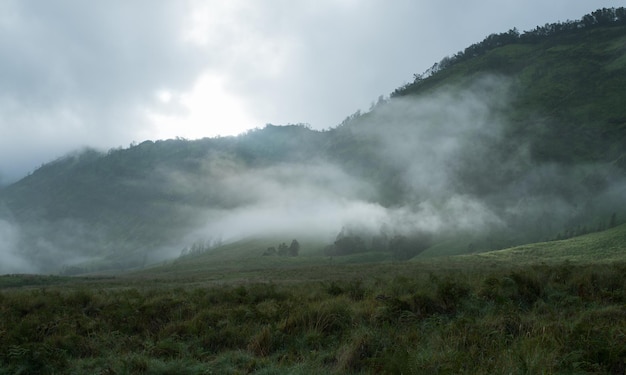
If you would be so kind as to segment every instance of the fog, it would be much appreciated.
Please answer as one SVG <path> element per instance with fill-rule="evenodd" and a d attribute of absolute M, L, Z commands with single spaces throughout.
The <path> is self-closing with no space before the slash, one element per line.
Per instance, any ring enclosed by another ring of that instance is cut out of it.
<path fill-rule="evenodd" d="M 381 102 L 371 110 L 324 134 L 329 137 L 349 136 L 368 145 L 366 150 L 377 162 L 376 166 L 367 165 L 367 159 L 349 163 L 344 158 L 320 151 L 304 158 L 287 153 L 278 161 L 246 161 L 237 152 L 211 151 L 192 171 L 160 166 L 147 179 L 127 180 L 125 185 L 141 189 L 167 191 L 173 199 L 164 204 L 172 215 L 171 226 L 181 217 L 194 218 L 183 234 L 166 243 L 158 242 L 144 244 L 115 242 L 105 228 L 92 227 L 71 218 L 53 223 L 36 222 L 21 228 L 6 215 L 0 221 L 0 273 L 57 271 L 63 267 L 93 262 L 103 258 L 101 246 L 120 256 L 128 253 L 127 264 L 112 256 L 120 267 L 140 266 L 179 255 L 182 249 L 197 241 L 219 240 L 227 243 L 250 237 L 315 238 L 331 245 L 341 235 L 356 233 L 365 237 L 428 235 L 428 247 L 453 238 L 461 243 L 459 251 L 482 251 L 536 241 L 543 241 L 606 228 L 612 213 L 622 214 L 625 201 L 626 181 L 621 170 L 610 164 L 591 163 L 577 164 L 540 160 L 533 156 L 532 138 L 512 138 L 507 115 L 515 106 L 515 82 L 501 77 L 483 76 L 460 87 L 446 87 L 424 97 L 395 98 Z M 398 192 L 389 203 L 381 199 L 389 190 Z M 541 114 L 529 114 L 529 121 L 542 121 Z"/>
<path fill-rule="evenodd" d="M 377 158 L 396 170 L 402 194 L 394 204 L 383 205 L 378 198 L 381 192 L 367 179 L 322 155 L 319 160 L 295 163 L 284 163 L 261 169 L 248 169 L 231 160 L 215 159 L 205 182 L 193 181 L 194 185 L 218 186 L 222 202 L 241 202 L 233 208 L 205 211 L 204 223 L 192 235 L 198 237 L 205 233 L 230 241 L 249 236 L 278 233 L 293 234 L 302 233 L 320 237 L 330 242 L 345 228 L 358 228 L 359 232 L 379 233 L 384 228 L 398 234 L 427 233 L 437 236 L 483 236 L 484 250 L 534 241 L 550 240 L 569 230 L 594 230 L 607 224 L 611 215 L 625 204 L 623 172 L 608 164 L 563 164 L 536 160 L 531 156 L 529 140 L 510 138 L 506 114 L 515 103 L 515 82 L 501 77 L 487 76 L 473 80 L 462 89 L 448 87 L 425 97 L 395 98 L 380 105 L 347 126 L 354 136 L 375 140 L 372 147 Z"/>
<path fill-rule="evenodd" d="M 0 239 L 3 239 L 0 242 L 0 274 L 23 272 L 32 272 L 33 269 L 29 262 L 20 255 L 17 248 L 19 237 L 19 228 L 5 220 L 0 219 Z"/>
<path fill-rule="evenodd" d="M 206 162 L 203 175 L 176 173 L 170 176 L 177 189 L 184 191 L 203 188 L 212 192 L 215 201 L 220 203 L 221 207 L 204 209 L 199 216 L 201 220 L 199 227 L 190 237 L 218 237 L 227 242 L 251 236 L 303 234 L 327 238 L 345 223 L 358 221 L 369 227 L 381 221 L 385 215 L 385 209 L 371 200 L 376 195 L 371 186 L 351 176 L 337 166 L 320 160 L 305 164 L 287 162 L 260 168 L 250 168 L 228 156 L 214 156 Z"/>
<path fill-rule="evenodd" d="M 104 238 L 104 231 L 92 226 L 88 226 L 77 220 L 71 219 L 49 222 L 38 221 L 25 223 L 18 223 L 13 220 L 0 218 L 0 274 L 15 273 L 56 273 L 73 266 L 97 261 L 107 257 L 101 256 L 102 246 L 112 241 Z M 114 246 L 123 249 L 119 243 Z"/>

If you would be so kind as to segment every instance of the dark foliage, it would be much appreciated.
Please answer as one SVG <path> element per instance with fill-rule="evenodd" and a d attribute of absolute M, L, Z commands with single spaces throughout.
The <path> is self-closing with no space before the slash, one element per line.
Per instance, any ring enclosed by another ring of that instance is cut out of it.
<path fill-rule="evenodd" d="M 504 33 L 491 34 L 479 43 L 475 43 L 451 57 L 446 57 L 421 74 L 415 74 L 414 82 L 396 90 L 392 93 L 392 97 L 404 95 L 416 85 L 436 74 L 455 65 L 483 55 L 488 52 L 497 48 L 518 43 L 539 43 L 547 40 L 566 35 L 576 35 L 594 28 L 603 27 L 616 27 L 626 25 L 626 8 L 603 8 L 586 15 L 581 20 L 552 23 L 542 26 L 538 26 L 534 29 L 520 34 L 517 29 L 512 29 Z"/>

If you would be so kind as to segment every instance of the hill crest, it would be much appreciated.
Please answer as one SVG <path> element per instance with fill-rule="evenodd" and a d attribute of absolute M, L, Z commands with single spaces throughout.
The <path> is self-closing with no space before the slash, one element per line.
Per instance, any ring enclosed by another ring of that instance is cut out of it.
<path fill-rule="evenodd" d="M 592 13 L 593 19 L 565 23 L 562 30 L 554 24 L 526 34 L 489 37 L 413 83 L 397 90 L 389 100 L 382 100 L 368 112 L 354 114 L 336 128 L 318 132 L 304 125 L 268 126 L 238 136 L 190 141 L 179 139 L 144 143 L 103 153 L 88 149 L 46 164 L 22 180 L 0 190 L 0 231 L 7 240 L 0 250 L 4 260 L 2 273 L 16 270 L 49 271 L 79 264 L 102 270 L 145 266 L 158 260 L 177 256 L 183 248 L 197 240 L 235 240 L 251 233 L 272 232 L 272 227 L 326 238 L 331 252 L 382 249 L 404 260 L 440 244 L 453 243 L 458 252 L 484 251 L 607 228 L 611 217 L 623 218 L 626 162 L 626 110 L 623 105 L 626 82 L 626 31 L 623 8 Z M 610 22 L 603 21 L 606 14 L 614 15 Z"/>

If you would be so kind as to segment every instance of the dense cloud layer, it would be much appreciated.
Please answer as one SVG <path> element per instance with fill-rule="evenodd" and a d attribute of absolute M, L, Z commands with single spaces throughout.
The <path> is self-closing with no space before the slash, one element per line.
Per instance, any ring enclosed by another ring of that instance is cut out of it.
<path fill-rule="evenodd" d="M 33 160 L 43 163 L 81 146 L 112 147 L 149 135 L 150 125 L 143 116 L 142 108 L 157 105 L 153 93 L 165 86 L 177 91 L 188 89 L 197 77 L 206 61 L 206 53 L 180 42 L 180 33 L 186 14 L 184 8 L 171 1 L 152 2 L 141 1 L 130 4 L 124 1 L 97 3 L 64 0 L 52 2 L 6 1 L 0 7 L 0 52 L 2 56 L 0 64 L 0 77 L 3 83 L 0 89 L 0 127 L 2 134 L 0 141 L 0 171 L 11 180 L 35 166 Z"/>
<path fill-rule="evenodd" d="M 395 98 L 347 126 L 353 137 L 373 139 L 371 150 L 382 163 L 397 172 L 395 183 L 400 185 L 401 194 L 392 205 L 383 205 L 379 199 L 386 184 L 374 186 L 372 182 L 327 160 L 307 163 L 287 163 L 260 169 L 248 168 L 229 158 L 211 159 L 206 180 L 198 180 L 197 176 L 171 175 L 172 181 L 192 186 L 206 186 L 218 192 L 220 202 L 230 202 L 230 207 L 204 212 L 204 222 L 189 238 L 220 238 L 228 242 L 248 236 L 283 234 L 308 234 L 332 242 L 339 232 L 350 230 L 375 235 L 383 231 L 392 234 L 426 233 L 442 240 L 449 238 L 479 239 L 478 251 L 535 241 L 548 240 L 570 231 L 594 230 L 605 227 L 612 213 L 626 202 L 622 192 L 626 182 L 619 171 L 605 164 L 563 164 L 532 159 L 527 140 L 508 138 L 509 125 L 506 115 L 511 110 L 515 97 L 514 85 L 509 79 L 486 75 L 463 88 L 445 88 L 427 97 Z"/>
<path fill-rule="evenodd" d="M 341 234 L 354 233 L 365 236 L 427 236 L 429 245 L 452 239 L 461 245 L 457 251 L 493 249 L 527 242 L 554 239 L 558 234 L 573 235 L 581 231 L 605 228 L 610 216 L 624 206 L 626 185 L 623 174 L 611 165 L 589 163 L 563 164 L 535 159 L 531 156 L 529 140 L 508 137 L 509 125 L 506 114 L 512 110 L 515 99 L 515 86 L 509 79 L 486 75 L 460 87 L 446 87 L 426 97 L 402 97 L 378 105 L 374 110 L 326 135 L 334 136 L 342 132 L 368 145 L 366 151 L 387 169 L 378 172 L 392 179 L 381 184 L 365 164 L 365 173 L 348 168 L 344 160 L 322 152 L 307 158 L 295 158 L 286 149 L 280 161 L 258 160 L 250 164 L 241 154 L 215 149 L 204 158 L 186 164 L 198 167 L 174 168 L 163 165 L 119 182 L 124 186 L 155 198 L 137 210 L 154 210 L 136 213 L 136 220 L 160 213 L 166 215 L 153 223 L 161 232 L 177 225 L 179 220 L 193 218 L 182 235 L 148 243 L 114 242 L 101 224 L 92 226 L 70 217 L 53 222 L 35 221 L 18 226 L 5 209 L 0 218 L 2 272 L 47 272 L 80 263 L 107 262 L 110 267 L 134 267 L 178 255 L 182 248 L 198 241 L 232 242 L 243 238 L 259 236 L 311 237 L 330 244 Z M 387 189 L 398 192 L 390 202 L 381 201 Z M 108 246 L 112 256 L 103 257 L 102 246 Z M 356 140 L 348 151 L 358 151 Z M 281 132 L 277 129 L 271 129 L 273 136 Z M 119 263 L 120 256 L 125 258 L 126 264 Z"/>
<path fill-rule="evenodd" d="M 311 1 L 286 2 L 281 0 L 247 1 L 109 1 L 100 3 L 66 0 L 50 2 L 7 0 L 0 5 L 0 184 L 15 181 L 39 165 L 82 146 L 110 148 L 148 139 L 181 136 L 190 138 L 237 133 L 267 123 L 309 123 L 318 129 L 337 125 L 348 113 L 365 108 L 379 95 L 388 93 L 445 56 L 456 52 L 494 32 L 502 32 L 514 27 L 524 31 L 545 23 L 578 18 L 596 8 L 616 5 L 609 1 L 590 3 L 582 0 L 539 1 L 507 3 L 492 1 L 469 1 L 462 4 L 437 1 Z"/>
<path fill-rule="evenodd" d="M 35 270 L 30 263 L 25 259 L 24 255 L 19 253 L 18 247 L 19 239 L 19 227 L 5 220 L 0 219 L 0 237 L 3 241 L 0 241 L 0 274 L 22 272 L 31 272 Z"/>

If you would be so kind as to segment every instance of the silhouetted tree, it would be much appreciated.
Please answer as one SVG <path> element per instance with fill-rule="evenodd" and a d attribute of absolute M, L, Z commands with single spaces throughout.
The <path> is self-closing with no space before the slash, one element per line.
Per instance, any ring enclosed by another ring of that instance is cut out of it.
<path fill-rule="evenodd" d="M 291 243 L 288 250 L 290 256 L 297 256 L 299 252 L 300 248 L 300 245 L 296 239 L 293 239 Z"/>
<path fill-rule="evenodd" d="M 288 255 L 289 249 L 289 247 L 285 244 L 287 243 L 281 243 L 278 247 L 278 255 L 280 256 L 284 256 Z"/>
<path fill-rule="evenodd" d="M 366 251 L 367 249 L 365 243 L 360 236 L 349 235 L 347 236 L 343 236 L 339 238 L 335 241 L 333 245 L 328 246 L 325 250 L 326 255 L 348 255 Z"/>
<path fill-rule="evenodd" d="M 275 247 L 271 246 L 273 247 L 268 247 L 266 251 L 263 254 L 263 256 L 273 256 L 277 255 L 277 251 Z"/>

